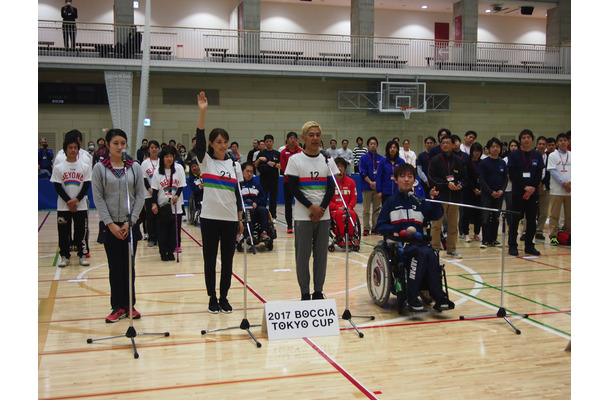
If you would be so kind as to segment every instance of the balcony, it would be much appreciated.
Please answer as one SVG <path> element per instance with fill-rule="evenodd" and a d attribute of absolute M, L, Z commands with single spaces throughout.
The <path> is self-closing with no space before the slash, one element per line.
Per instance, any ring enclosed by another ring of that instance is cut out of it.
<path fill-rule="evenodd" d="M 177 71 L 205 73 L 231 73 L 257 75 L 324 76 L 375 78 L 402 78 L 543 82 L 566 84 L 570 82 L 571 64 L 570 58 L 571 48 L 569 43 L 559 46 L 433 40 L 419 39 L 305 34 L 274 32 L 153 26 L 150 30 L 150 71 Z M 38 25 L 38 59 L 40 68 L 113 69 L 138 70 L 141 66 L 143 45 L 138 38 L 130 40 L 131 26 L 93 23 L 77 23 L 75 46 L 65 47 L 61 21 L 39 20 Z M 143 33 L 144 27 L 138 26 L 136 31 Z"/>

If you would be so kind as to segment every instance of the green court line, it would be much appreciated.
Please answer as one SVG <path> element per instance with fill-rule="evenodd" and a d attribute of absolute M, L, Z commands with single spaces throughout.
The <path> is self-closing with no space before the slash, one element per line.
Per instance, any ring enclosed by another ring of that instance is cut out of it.
<path fill-rule="evenodd" d="M 546 268 L 544 269 L 522 270 L 506 271 L 504 272 L 505 274 L 522 273 L 545 272 L 552 271 L 557 271 L 557 269 L 555 268 Z M 498 271 L 494 272 L 477 272 L 478 275 L 498 275 L 503 273 L 499 271 Z M 461 273 L 457 273 L 455 274 L 447 274 L 448 278 L 450 276 L 460 276 L 463 274 Z"/>
<path fill-rule="evenodd" d="M 479 298 L 468 293 L 460 290 L 449 287 L 453 290 L 463 295 L 477 300 L 491 306 L 495 307 L 499 309 L 501 307 L 498 305 Z M 528 316 L 528 320 L 552 330 L 566 335 L 571 337 L 571 334 L 562 330 L 541 322 L 535 319 L 533 319 Z M 520 314 L 513 311 L 505 307 L 507 314 Z M 571 313 L 564 313 L 566 314 L 571 316 Z M 554 309 L 556 311 L 560 311 L 562 310 Z M 519 297 L 521 296 L 516 296 Z"/>
<path fill-rule="evenodd" d="M 571 284 L 571 281 L 562 281 L 558 282 L 544 282 L 540 283 L 520 284 L 508 285 L 504 285 L 505 288 L 510 287 L 520 287 L 535 286 L 548 285 L 567 284 Z M 480 283 L 487 286 L 481 289 L 499 289 L 499 286 L 495 286 L 486 284 L 483 282 L 472 280 L 478 283 Z M 471 279 L 464 277 L 466 276 L 460 276 L 465 279 L 469 280 Z M 467 290 L 472 288 L 466 288 L 463 290 Z"/>
<path fill-rule="evenodd" d="M 560 309 L 547 305 L 514 293 L 505 290 L 504 293 L 508 294 L 514 297 L 545 307 L 551 309 L 555 311 L 561 311 Z M 468 277 L 462 276 L 462 278 L 485 286 L 488 288 L 494 289 L 500 291 L 502 290 L 499 287 L 487 284 L 483 282 L 480 282 Z M 522 285 L 525 286 L 527 285 Z M 457 290 L 459 289 L 454 289 Z"/>

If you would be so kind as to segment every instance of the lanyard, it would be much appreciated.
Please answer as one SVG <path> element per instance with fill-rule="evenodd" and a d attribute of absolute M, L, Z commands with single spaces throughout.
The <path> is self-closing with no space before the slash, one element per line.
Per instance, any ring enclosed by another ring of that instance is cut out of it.
<path fill-rule="evenodd" d="M 444 154 L 442 154 L 442 159 L 445 165 L 445 167 L 447 170 L 448 174 L 450 174 L 452 169 L 453 169 L 454 165 L 455 159 L 452 158 L 452 163 L 450 168 L 449 168 L 444 156 Z"/>
<path fill-rule="evenodd" d="M 173 172 L 171 168 L 170 169 L 170 176 L 169 178 L 168 193 L 170 197 L 172 193 L 173 183 Z M 167 180 L 167 175 L 164 171 L 164 175 Z"/>
<path fill-rule="evenodd" d="M 566 168 L 566 166 L 569 160 L 569 155 L 566 151 L 566 158 L 565 163 L 563 160 L 561 154 L 562 153 L 558 151 L 560 160 L 560 164 L 563 166 L 563 170 L 560 172 L 564 172 L 567 171 Z"/>
<path fill-rule="evenodd" d="M 525 156 L 525 152 L 521 149 L 522 154 L 523 156 L 525 168 L 525 170 L 528 170 L 532 160 L 533 156 L 533 152 L 534 151 L 530 152 L 530 158 L 529 162 L 526 161 Z"/>
<path fill-rule="evenodd" d="M 476 170 L 474 171 L 478 173 L 478 167 L 476 163 L 475 164 L 474 160 L 471 160 L 472 163 L 475 169 Z"/>

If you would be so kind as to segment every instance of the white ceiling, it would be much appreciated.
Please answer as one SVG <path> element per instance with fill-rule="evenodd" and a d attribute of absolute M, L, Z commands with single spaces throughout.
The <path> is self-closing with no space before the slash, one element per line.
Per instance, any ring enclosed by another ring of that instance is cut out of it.
<path fill-rule="evenodd" d="M 539 0 L 535 1 L 525 0 L 518 1 L 512 0 L 501 1 L 485 0 L 479 0 L 479 15 L 493 15 L 528 18 L 546 18 L 546 13 L 547 9 L 556 7 L 558 0 Z M 453 4 L 459 0 L 375 0 L 375 9 L 391 9 L 415 11 L 443 13 L 453 13 Z M 292 0 L 260 0 L 264 2 L 289 3 L 311 4 L 321 6 L 335 6 L 350 7 L 351 0 L 314 0 L 310 1 Z M 520 10 L 520 6 L 534 6 L 534 11 L 531 16 L 521 15 Z M 486 13 L 486 9 L 493 9 L 493 5 L 501 6 L 502 11 L 496 12 Z M 422 9 L 422 5 L 427 5 L 428 9 Z"/>

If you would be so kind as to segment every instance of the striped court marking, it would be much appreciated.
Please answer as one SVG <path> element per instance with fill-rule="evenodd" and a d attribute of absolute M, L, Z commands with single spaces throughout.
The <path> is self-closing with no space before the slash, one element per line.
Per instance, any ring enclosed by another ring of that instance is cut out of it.
<path fill-rule="evenodd" d="M 373 393 L 367 389 L 355 378 L 322 350 L 312 341 L 308 338 L 302 338 L 307 343 L 319 354 L 336 369 L 347 379 L 359 390 L 366 396 L 370 399 L 377 399 Z M 247 290 L 249 291 L 263 303 L 265 304 L 267 301 L 257 292 L 249 285 L 246 285 Z M 244 280 L 234 272 L 231 274 L 243 285 L 245 284 Z M 187 232 L 188 236 L 201 246 L 199 242 Z"/>
<path fill-rule="evenodd" d="M 49 216 L 52 213 L 49 211 L 38 228 L 38 232 L 40 232 L 40 231 L 47 220 Z"/>

